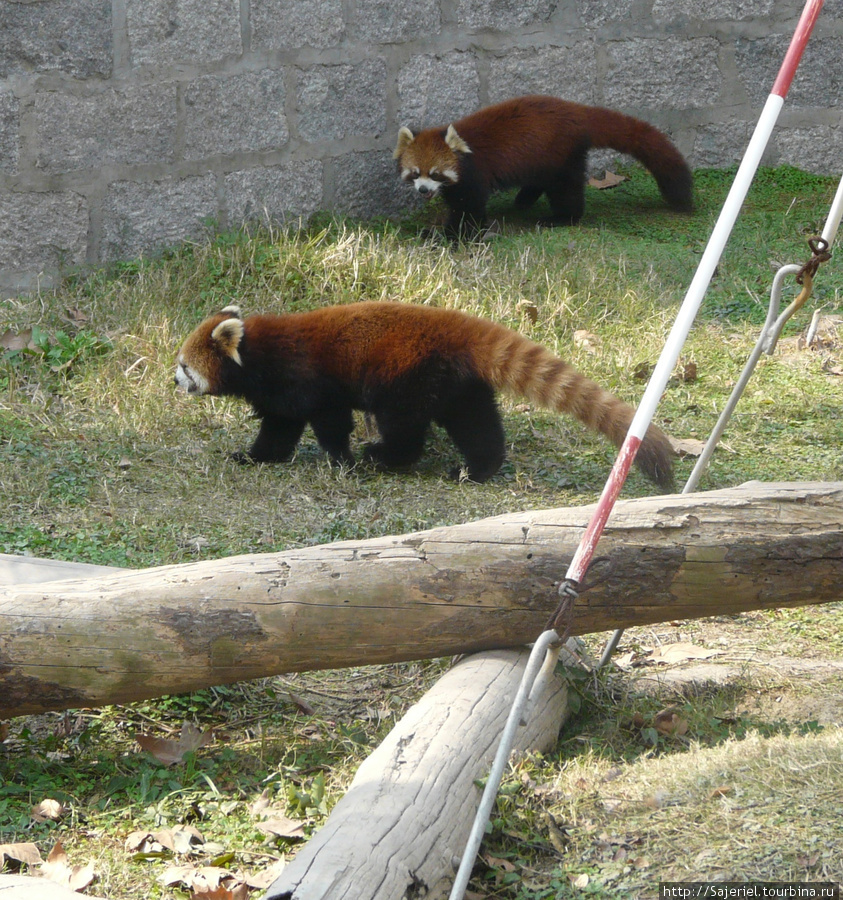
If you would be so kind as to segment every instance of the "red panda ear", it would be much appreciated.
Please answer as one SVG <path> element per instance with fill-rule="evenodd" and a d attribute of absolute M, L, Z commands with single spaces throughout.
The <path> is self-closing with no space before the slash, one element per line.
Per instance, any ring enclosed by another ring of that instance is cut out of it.
<path fill-rule="evenodd" d="M 411 130 L 408 127 L 404 126 L 399 129 L 396 147 L 393 153 L 393 157 L 397 159 L 406 149 L 408 147 L 414 142 L 415 138 Z"/>
<path fill-rule="evenodd" d="M 244 326 L 242 320 L 238 318 L 229 318 L 216 325 L 211 334 L 211 339 L 218 347 L 221 352 L 242 367 L 242 361 L 239 354 L 238 348 L 244 333 Z"/>
<path fill-rule="evenodd" d="M 239 319 L 242 319 L 242 315 L 240 307 L 236 305 L 229 305 L 220 310 L 220 314 L 225 315 Z"/>
<path fill-rule="evenodd" d="M 449 148 L 455 152 L 459 152 L 468 154 L 472 152 L 469 146 L 460 136 L 452 124 L 449 124 L 445 137 L 445 142 Z"/>

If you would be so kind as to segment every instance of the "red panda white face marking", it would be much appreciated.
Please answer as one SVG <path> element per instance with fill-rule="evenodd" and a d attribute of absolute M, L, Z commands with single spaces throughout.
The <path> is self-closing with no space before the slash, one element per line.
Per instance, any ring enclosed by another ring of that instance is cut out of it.
<path fill-rule="evenodd" d="M 443 138 L 440 132 L 434 135 L 426 133 L 418 139 L 408 128 L 402 127 L 399 131 L 397 144 L 393 155 L 400 163 L 402 180 L 412 185 L 422 197 L 431 198 L 437 194 L 442 187 L 455 184 L 459 181 L 459 154 L 471 153 L 470 149 L 450 124 Z"/>
<path fill-rule="evenodd" d="M 245 332 L 239 308 L 231 306 L 223 309 L 219 315 L 203 322 L 185 341 L 178 356 L 175 377 L 176 385 L 191 395 L 217 394 L 219 388 L 219 374 L 224 358 L 229 358 L 238 365 L 243 366 L 238 348 Z"/>
<path fill-rule="evenodd" d="M 202 395 L 208 393 L 209 387 L 207 380 L 200 373 L 195 371 L 184 361 L 180 355 L 178 362 L 175 376 L 175 380 L 178 387 L 190 394 Z"/>

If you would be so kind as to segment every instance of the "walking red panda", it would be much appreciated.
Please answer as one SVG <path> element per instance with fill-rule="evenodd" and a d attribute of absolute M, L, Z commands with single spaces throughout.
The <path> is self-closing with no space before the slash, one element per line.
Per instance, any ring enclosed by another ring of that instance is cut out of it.
<path fill-rule="evenodd" d="M 175 382 L 189 393 L 236 396 L 249 402 L 262 423 L 250 450 L 234 455 L 240 461 L 283 461 L 292 454 L 308 422 L 321 446 L 335 463 L 354 464 L 349 441 L 353 426 L 352 409 L 373 414 L 381 440 L 366 446 L 364 457 L 387 469 L 405 469 L 421 456 L 431 421 L 443 427 L 463 456 L 465 473 L 471 481 L 484 482 L 497 472 L 505 457 L 505 435 L 495 396 L 497 390 L 510 391 L 548 409 L 569 413 L 619 446 L 623 442 L 635 411 L 538 344 L 501 325 L 454 310 L 393 302 L 370 301 L 282 315 L 254 315 L 242 319 L 238 307 L 228 307 L 204 320 L 185 341 L 178 356 Z M 651 425 L 636 457 L 642 471 L 665 491 L 672 487 L 672 449 L 663 431 Z M 459 467 L 451 471 L 453 478 L 461 475 Z"/>
<path fill-rule="evenodd" d="M 578 223 L 584 212 L 586 159 L 589 149 L 609 148 L 633 155 L 652 173 L 666 202 L 677 211 L 693 210 L 692 174 L 681 154 L 661 131 L 643 121 L 606 108 L 578 104 L 549 96 L 527 96 L 492 105 L 444 127 L 435 127 L 413 134 L 407 126 L 400 129 L 394 155 L 398 162 L 400 177 L 427 199 L 440 194 L 450 210 L 445 232 L 451 239 L 474 236 L 484 223 L 487 201 L 493 191 L 519 186 L 516 205 L 528 209 L 544 192 L 552 209 L 552 218 L 542 224 L 567 225 Z"/>

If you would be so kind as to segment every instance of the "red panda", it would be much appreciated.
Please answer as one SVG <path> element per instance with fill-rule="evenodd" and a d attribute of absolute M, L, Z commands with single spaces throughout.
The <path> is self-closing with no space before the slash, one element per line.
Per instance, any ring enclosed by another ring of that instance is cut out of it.
<path fill-rule="evenodd" d="M 677 211 L 693 210 L 692 174 L 682 156 L 663 133 L 643 121 L 606 108 L 578 104 L 549 96 L 527 96 L 492 105 L 444 127 L 429 128 L 414 135 L 407 126 L 400 129 L 394 155 L 398 162 L 400 177 L 426 198 L 440 194 L 450 210 L 445 232 L 451 239 L 474 236 L 484 223 L 487 201 L 492 191 L 519 186 L 515 205 L 528 209 L 543 193 L 547 195 L 553 217 L 542 224 L 569 225 L 577 223 L 584 213 L 586 157 L 589 149 L 609 148 L 633 155 L 652 173 L 666 202 Z"/>
<path fill-rule="evenodd" d="M 387 469 L 405 469 L 421 457 L 431 422 L 443 427 L 463 456 L 466 477 L 480 483 L 497 473 L 505 457 L 505 437 L 495 391 L 510 391 L 548 409 L 569 413 L 619 446 L 625 437 L 635 411 L 541 346 L 504 326 L 454 310 L 393 302 L 370 301 L 282 315 L 253 315 L 242 319 L 238 307 L 228 307 L 206 319 L 187 337 L 178 356 L 175 383 L 190 394 L 227 395 L 248 400 L 262 424 L 249 451 L 233 455 L 240 461 L 283 461 L 292 454 L 308 422 L 319 443 L 335 463 L 354 464 L 349 441 L 353 426 L 352 409 L 364 410 L 374 417 L 381 439 L 367 446 L 363 457 Z M 651 425 L 636 458 L 643 472 L 665 491 L 672 486 L 672 448 L 663 432 Z M 460 477 L 461 469 L 455 468 L 451 477 Z"/>

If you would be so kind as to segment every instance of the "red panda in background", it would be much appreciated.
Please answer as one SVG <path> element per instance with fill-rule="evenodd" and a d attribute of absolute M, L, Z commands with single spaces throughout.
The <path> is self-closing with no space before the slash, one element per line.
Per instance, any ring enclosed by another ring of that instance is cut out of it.
<path fill-rule="evenodd" d="M 450 210 L 445 233 L 451 238 L 472 237 L 484 223 L 487 200 L 493 191 L 520 186 L 515 205 L 527 209 L 545 192 L 553 215 L 542 224 L 569 225 L 577 223 L 584 213 L 586 157 L 590 149 L 610 148 L 634 156 L 652 173 L 666 202 L 677 211 L 692 211 L 693 203 L 692 175 L 682 155 L 662 132 L 643 121 L 606 108 L 578 104 L 549 96 L 524 96 L 484 108 L 447 126 L 427 129 L 415 135 L 406 126 L 400 129 L 394 155 L 398 162 L 401 178 L 428 199 L 440 193 Z"/>
<path fill-rule="evenodd" d="M 445 429 L 464 458 L 465 475 L 474 482 L 484 482 L 498 471 L 505 456 L 505 437 L 495 395 L 498 390 L 509 391 L 548 409 L 569 413 L 619 446 L 625 438 L 634 410 L 538 344 L 501 325 L 454 310 L 390 302 L 370 301 L 283 315 L 255 315 L 242 319 L 238 307 L 229 307 L 203 321 L 185 341 L 178 356 L 175 382 L 189 393 L 236 396 L 249 402 L 262 423 L 249 451 L 234 455 L 240 461 L 283 461 L 292 454 L 308 422 L 321 446 L 336 463 L 354 464 L 349 441 L 353 426 L 353 408 L 373 414 L 381 440 L 366 447 L 364 457 L 388 469 L 405 469 L 421 457 L 431 421 Z M 672 449 L 664 433 L 652 425 L 638 451 L 637 462 L 645 474 L 666 491 L 672 485 Z"/>

